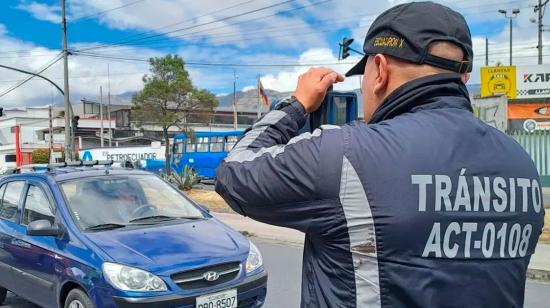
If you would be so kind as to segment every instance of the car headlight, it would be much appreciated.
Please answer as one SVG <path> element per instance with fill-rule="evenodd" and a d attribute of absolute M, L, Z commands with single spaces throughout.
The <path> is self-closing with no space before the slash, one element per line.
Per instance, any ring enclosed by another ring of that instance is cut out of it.
<path fill-rule="evenodd" d="M 166 291 L 167 289 L 166 285 L 162 279 L 146 271 L 128 266 L 107 262 L 103 264 L 103 272 L 109 283 L 114 287 L 123 291 Z"/>
<path fill-rule="evenodd" d="M 246 272 L 249 273 L 254 271 L 259 268 L 263 265 L 263 260 L 261 254 L 258 249 L 253 243 L 249 241 L 250 250 L 246 261 Z"/>

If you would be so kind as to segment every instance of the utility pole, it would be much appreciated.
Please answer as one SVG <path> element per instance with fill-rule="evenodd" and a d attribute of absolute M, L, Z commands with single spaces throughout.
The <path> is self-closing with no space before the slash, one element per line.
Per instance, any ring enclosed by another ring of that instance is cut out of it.
<path fill-rule="evenodd" d="M 510 18 L 510 66 L 512 66 L 512 18 Z"/>
<path fill-rule="evenodd" d="M 112 147 L 112 134 L 111 115 L 111 101 L 110 82 L 110 75 L 109 64 L 107 64 L 108 82 L 108 106 L 107 110 L 108 114 L 109 130 L 109 147 Z"/>
<path fill-rule="evenodd" d="M 261 116 L 262 101 L 261 96 L 261 87 L 260 83 L 261 83 L 260 79 L 260 75 L 258 75 L 257 78 L 257 89 L 258 103 L 257 118 L 258 120 Z"/>
<path fill-rule="evenodd" d="M 236 90 L 236 81 L 237 77 L 236 76 L 236 72 L 234 69 L 234 74 L 233 93 L 233 122 L 234 130 L 237 130 L 237 107 Z"/>
<path fill-rule="evenodd" d="M 485 66 L 488 66 L 489 64 L 488 47 L 488 39 L 486 36 L 485 41 Z"/>
<path fill-rule="evenodd" d="M 105 147 L 104 146 L 104 132 L 103 113 L 103 108 L 102 97 L 103 99 L 102 90 L 102 86 L 100 86 L 100 101 L 99 99 L 100 107 L 100 136 L 101 148 Z"/>
<path fill-rule="evenodd" d="M 49 117 L 49 151 L 50 157 L 49 161 L 50 163 L 54 163 L 53 150 L 53 128 L 52 109 L 52 105 L 50 105 L 48 109 Z"/>
<path fill-rule="evenodd" d="M 542 21 L 544 16 L 545 6 L 548 4 L 549 0 L 547 0 L 543 3 L 542 4 L 542 0 L 538 0 L 538 5 L 535 6 L 534 11 L 539 13 L 538 14 L 537 22 L 538 34 L 538 43 L 537 47 L 538 51 L 538 64 L 541 65 L 542 63 L 542 52 L 543 46 L 542 37 L 543 29 L 543 25 Z"/>
<path fill-rule="evenodd" d="M 72 142 L 71 137 L 72 135 L 70 125 L 71 127 L 70 110 L 69 90 L 68 67 L 68 58 L 67 35 L 66 19 L 65 6 L 65 0 L 61 0 L 62 20 L 62 42 L 63 46 L 64 68 L 64 106 L 65 128 L 65 161 L 72 161 Z"/>

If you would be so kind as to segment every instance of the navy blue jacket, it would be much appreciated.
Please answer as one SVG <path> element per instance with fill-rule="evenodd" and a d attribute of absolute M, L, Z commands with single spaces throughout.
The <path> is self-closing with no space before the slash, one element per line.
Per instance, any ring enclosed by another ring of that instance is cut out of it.
<path fill-rule="evenodd" d="M 368 124 L 357 122 L 341 127 L 325 126 L 313 132 L 295 136 L 306 118 L 303 107 L 298 103 L 268 113 L 245 134 L 218 169 L 216 190 L 235 211 L 259 221 L 300 230 L 306 233 L 303 268 L 302 307 L 519 307 L 523 305 L 526 270 L 542 229 L 544 212 L 539 175 L 529 155 L 512 139 L 474 117 L 465 86 L 456 74 L 441 74 L 421 78 L 405 84 L 388 96 Z"/>

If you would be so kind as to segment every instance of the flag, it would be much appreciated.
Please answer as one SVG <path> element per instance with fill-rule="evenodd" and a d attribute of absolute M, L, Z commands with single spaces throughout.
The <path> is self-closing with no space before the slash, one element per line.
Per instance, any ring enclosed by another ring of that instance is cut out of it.
<path fill-rule="evenodd" d="M 260 103 L 266 106 L 269 106 L 269 101 L 262 84 L 260 79 L 258 79 L 258 83 L 259 93 Z"/>

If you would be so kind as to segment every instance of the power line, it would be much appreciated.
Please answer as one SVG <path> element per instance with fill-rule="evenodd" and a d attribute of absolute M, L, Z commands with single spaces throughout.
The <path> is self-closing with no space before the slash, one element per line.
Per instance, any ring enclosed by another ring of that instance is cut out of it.
<path fill-rule="evenodd" d="M 35 77 L 34 75 L 33 75 L 21 81 L 15 85 L 6 90 L 0 94 L 0 98 L 4 96 L 23 85 L 27 82 Z M 47 64 L 38 71 L 33 74 L 41 74 L 60 60 L 62 59 L 62 58 L 61 54 L 57 56 Z"/>
<path fill-rule="evenodd" d="M 94 17 L 106 14 L 106 13 L 121 9 L 142 2 L 146 0 L 137 0 L 120 6 L 109 9 L 108 9 L 91 14 L 80 17 L 69 21 L 69 22 L 73 23 L 84 20 L 90 19 Z"/>
<path fill-rule="evenodd" d="M 141 37 L 136 39 L 116 42 L 118 43 L 105 44 L 83 49 L 80 51 L 86 51 L 98 49 L 113 48 L 125 48 L 121 45 L 144 45 L 158 42 L 167 41 L 180 37 L 189 37 L 190 35 L 202 33 L 209 31 L 226 28 L 232 26 L 261 19 L 263 19 L 292 11 L 305 8 L 305 7 L 322 4 L 330 1 L 323 1 L 284 11 L 269 15 L 254 18 L 232 23 L 230 24 L 212 28 L 198 30 L 193 32 L 188 32 L 177 36 L 163 37 L 165 34 L 172 33 L 203 26 L 204 24 L 175 30 L 146 37 Z M 468 15 L 485 14 L 491 12 L 491 11 L 476 12 Z M 465 8 L 485 7 L 489 5 L 473 5 Z M 377 15 L 367 15 L 362 18 L 366 17 L 374 19 Z M 172 46 L 176 47 L 186 43 L 182 42 Z M 509 1 L 502 4 L 510 3 L 514 3 L 519 1 Z M 150 38 L 158 38 L 154 40 L 150 40 Z M 218 22 L 216 20 L 210 23 Z M 265 29 L 270 29 L 270 27 L 266 27 Z M 342 17 L 338 20 L 342 21 Z M 490 5 L 495 5 L 494 3 Z"/>
<path fill-rule="evenodd" d="M 203 32 L 227 28 L 228 26 L 232 26 L 266 18 L 276 16 L 282 13 L 288 13 L 294 11 L 300 10 L 308 7 L 320 5 L 329 2 L 333 0 L 325 0 L 323 1 L 317 2 L 291 9 L 264 16 L 260 16 L 242 21 L 231 23 L 227 25 L 220 26 L 213 28 L 204 29 L 192 32 L 184 33 L 185 34 L 169 37 L 160 37 L 155 40 L 150 40 L 143 42 L 144 44 L 164 41 L 171 40 L 174 38 L 188 37 L 194 34 L 205 33 Z M 265 30 L 273 29 L 272 27 L 267 27 L 263 29 Z M 300 33 L 294 33 L 295 36 Z"/>
<path fill-rule="evenodd" d="M 116 43 L 109 43 L 96 46 L 79 50 L 77 51 L 86 51 L 98 49 L 106 47 L 110 47 L 114 46 L 123 45 L 137 41 L 163 36 L 169 34 L 192 29 L 215 23 L 216 23 L 243 16 L 255 13 L 286 4 L 296 1 L 297 0 L 286 0 L 281 2 L 280 2 L 267 6 L 237 14 L 233 15 L 227 16 L 223 18 L 203 23 L 182 28 L 160 33 L 153 35 L 132 39 L 127 40 Z M 323 2 L 328 2 L 333 0 L 324 0 Z"/>
<path fill-rule="evenodd" d="M 308 67 L 312 66 L 335 65 L 348 65 L 357 64 L 354 62 L 336 62 L 314 63 L 273 63 L 269 64 L 251 63 L 223 63 L 219 62 L 217 63 L 205 62 L 189 61 L 185 61 L 185 65 L 192 66 L 199 66 L 229 67 L 257 67 L 255 68 L 264 67 Z M 104 59 L 109 59 L 127 61 L 148 63 L 150 59 L 138 58 L 134 58 L 110 55 L 97 54 L 91 53 L 83 53 L 79 52 L 78 55 L 95 58 Z M 517 56 L 517 58 L 528 58 L 535 57 L 537 56 L 526 55 L 521 56 Z M 543 55 L 546 56 L 550 56 L 550 55 Z"/>
<path fill-rule="evenodd" d="M 147 34 L 152 33 L 175 26 L 198 20 L 199 19 L 210 15 L 222 12 L 241 6 L 248 4 L 252 2 L 259 1 L 257 0 L 249 0 L 242 2 L 217 10 L 206 13 L 201 15 L 197 17 L 190 18 L 185 20 L 174 23 L 157 28 L 147 31 L 128 36 L 116 41 L 115 41 L 110 44 L 115 44 L 125 40 L 130 39 L 136 37 L 140 37 Z"/>
<path fill-rule="evenodd" d="M 321 63 L 290 63 L 268 64 L 264 64 L 256 63 L 258 64 L 248 63 L 214 63 L 206 62 L 184 61 L 185 65 L 192 66 L 207 66 L 230 67 L 297 67 L 302 66 L 307 67 L 311 66 L 334 65 L 346 65 L 355 64 L 355 62 L 343 62 Z M 78 52 L 75 54 L 89 57 L 119 60 L 141 62 L 149 62 L 149 59 L 138 58 L 134 58 L 115 56 L 95 54 L 91 53 Z"/>

